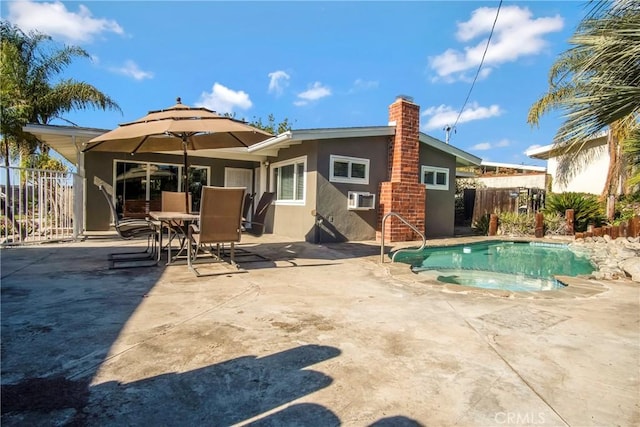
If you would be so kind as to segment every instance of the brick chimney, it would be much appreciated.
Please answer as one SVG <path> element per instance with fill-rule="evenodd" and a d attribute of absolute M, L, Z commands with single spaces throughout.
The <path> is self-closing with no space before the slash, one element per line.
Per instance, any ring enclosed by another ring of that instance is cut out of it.
<path fill-rule="evenodd" d="M 421 231 L 425 229 L 425 206 L 426 190 L 424 185 L 420 183 L 419 158 L 419 107 L 410 97 L 400 96 L 389 107 L 389 122 L 396 127 L 395 134 L 390 144 L 389 151 L 389 181 L 380 183 L 380 209 L 378 238 L 381 237 L 382 218 L 389 212 L 396 212 Z M 415 240 L 419 238 L 412 230 L 395 217 L 390 217 L 385 224 L 385 240 L 390 242 Z"/>

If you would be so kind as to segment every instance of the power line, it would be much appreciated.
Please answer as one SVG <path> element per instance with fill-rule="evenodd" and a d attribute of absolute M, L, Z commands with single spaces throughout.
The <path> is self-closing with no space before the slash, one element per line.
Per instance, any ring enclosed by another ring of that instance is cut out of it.
<path fill-rule="evenodd" d="M 453 126 L 450 127 L 450 129 L 455 129 L 458 122 L 465 108 L 478 77 L 485 59 L 486 54 L 496 25 L 499 14 L 503 0 L 500 0 L 496 13 L 496 15 L 488 38 L 487 43 L 475 76 L 466 98 Z"/>

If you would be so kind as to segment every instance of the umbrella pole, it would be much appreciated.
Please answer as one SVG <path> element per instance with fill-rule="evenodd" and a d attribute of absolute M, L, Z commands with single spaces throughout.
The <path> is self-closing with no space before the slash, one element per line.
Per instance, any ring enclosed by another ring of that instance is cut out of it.
<path fill-rule="evenodd" d="M 186 136 L 183 136 L 182 140 L 183 144 L 183 155 L 184 165 L 183 178 L 183 182 L 185 197 L 185 213 L 191 213 L 191 208 L 189 205 L 189 199 L 188 170 L 188 164 L 187 147 L 187 143 Z"/>

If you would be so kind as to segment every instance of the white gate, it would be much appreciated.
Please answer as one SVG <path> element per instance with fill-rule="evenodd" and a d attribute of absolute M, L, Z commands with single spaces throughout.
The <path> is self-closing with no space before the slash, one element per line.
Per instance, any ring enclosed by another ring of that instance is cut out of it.
<path fill-rule="evenodd" d="M 83 179 L 75 173 L 67 172 L 8 167 L 0 167 L 0 245 L 12 245 L 50 241 L 71 240 L 76 238 L 83 232 Z"/>

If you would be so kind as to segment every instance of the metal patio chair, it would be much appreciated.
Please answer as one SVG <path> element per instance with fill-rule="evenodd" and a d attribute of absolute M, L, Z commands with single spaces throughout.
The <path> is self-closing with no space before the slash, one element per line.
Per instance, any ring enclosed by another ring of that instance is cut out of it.
<path fill-rule="evenodd" d="M 156 229 L 154 225 L 149 221 L 145 219 L 120 219 L 113 201 L 112 196 L 104 185 L 100 184 L 98 187 L 105 198 L 109 206 L 111 218 L 111 225 L 122 239 L 126 240 L 130 240 L 138 238 L 147 238 L 147 246 L 143 251 L 125 252 L 118 252 L 109 254 L 109 269 L 121 268 L 140 267 L 146 267 L 156 265 Z M 128 263 L 126 265 L 115 266 L 119 263 Z"/>
<path fill-rule="evenodd" d="M 234 256 L 235 244 L 241 240 L 241 227 L 243 203 L 245 191 L 245 187 L 217 187 L 203 186 L 202 191 L 199 225 L 191 224 L 188 231 L 189 244 L 195 246 L 188 258 L 188 267 L 198 276 L 203 276 L 195 269 L 194 264 L 201 251 L 208 252 L 216 261 L 224 262 L 221 245 L 230 243 L 230 264 L 237 267 Z"/>

